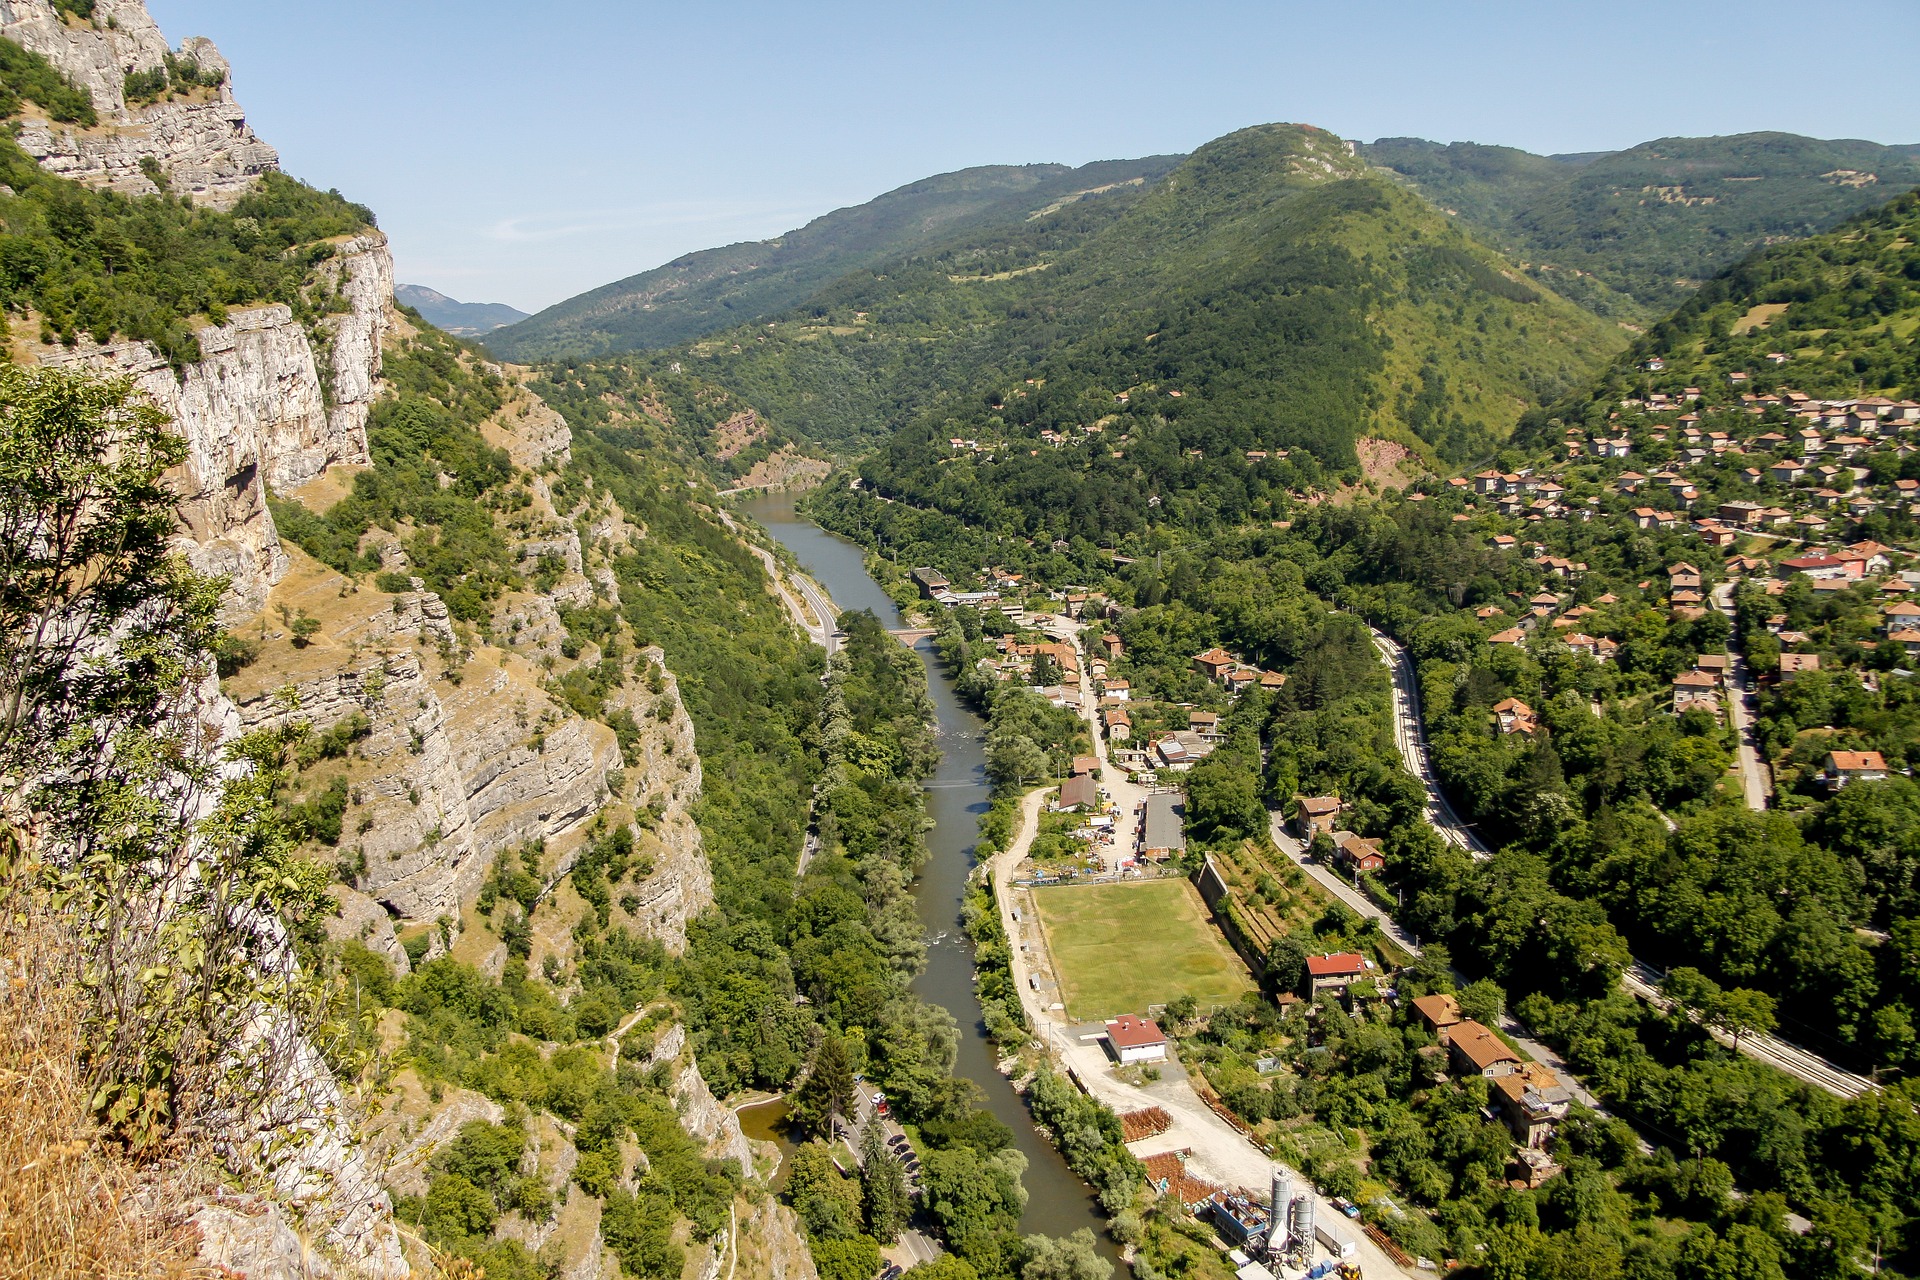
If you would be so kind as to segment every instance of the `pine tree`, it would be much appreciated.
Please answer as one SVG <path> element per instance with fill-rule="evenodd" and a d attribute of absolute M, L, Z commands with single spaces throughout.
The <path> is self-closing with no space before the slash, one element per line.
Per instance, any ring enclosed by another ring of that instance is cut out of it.
<path fill-rule="evenodd" d="M 829 1032 L 823 1036 L 814 1052 L 806 1077 L 792 1098 L 792 1112 L 796 1120 L 809 1131 L 830 1141 L 837 1135 L 840 1122 L 851 1115 L 854 1098 L 854 1081 L 844 1045 L 837 1036 Z"/>
<path fill-rule="evenodd" d="M 908 1215 L 908 1195 L 903 1171 L 885 1145 L 882 1123 L 875 1116 L 865 1125 L 860 1142 L 862 1198 L 869 1233 L 884 1244 L 896 1241 Z"/>

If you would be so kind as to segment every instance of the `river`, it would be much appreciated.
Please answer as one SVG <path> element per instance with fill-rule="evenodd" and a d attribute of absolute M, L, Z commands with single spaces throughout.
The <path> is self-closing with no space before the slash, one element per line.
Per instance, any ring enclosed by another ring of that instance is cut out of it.
<path fill-rule="evenodd" d="M 973 950 L 958 921 L 968 878 L 973 867 L 977 825 L 990 803 L 982 743 L 985 723 L 961 701 L 927 640 L 916 648 L 928 668 L 928 684 L 936 710 L 942 761 L 926 788 L 933 828 L 927 837 L 931 854 L 914 889 L 929 941 L 927 968 L 912 986 L 920 998 L 949 1010 L 960 1028 L 957 1073 L 981 1085 L 988 1110 L 1013 1129 L 1016 1146 L 1029 1160 L 1024 1182 L 1029 1196 L 1021 1231 L 1060 1237 L 1085 1226 L 1093 1229 L 1102 1255 L 1117 1262 L 1118 1256 L 1105 1232 L 1105 1220 L 1088 1185 L 1072 1172 L 1055 1148 L 1037 1132 L 1022 1101 L 996 1066 L 997 1056 L 987 1037 L 973 986 Z M 903 625 L 897 607 L 864 568 L 862 549 L 798 516 L 791 492 L 739 496 L 738 508 L 764 525 L 844 611 L 872 610 L 889 629 Z"/>

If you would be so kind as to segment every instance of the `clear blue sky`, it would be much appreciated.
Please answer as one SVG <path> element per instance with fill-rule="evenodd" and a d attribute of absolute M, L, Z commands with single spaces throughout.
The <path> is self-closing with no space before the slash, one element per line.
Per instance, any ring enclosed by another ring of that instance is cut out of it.
<path fill-rule="evenodd" d="M 1665 1 L 1244 0 L 811 3 L 501 3 L 483 0 L 148 0 L 170 41 L 205 34 L 233 61 L 238 97 L 291 174 L 370 204 L 393 239 L 401 279 L 474 301 L 505 301 L 529 311 L 702 247 L 771 235 L 922 176 L 981 163 L 1068 162 L 1189 150 L 1237 127 L 1274 120 L 1312 122 L 1351 138 L 1406 135 L 1507 144 L 1542 152 L 1608 150 L 1655 137 L 1770 130 L 1920 143 L 1920 80 L 1907 64 L 1920 45 L 1920 5 L 1911 0 Z"/>

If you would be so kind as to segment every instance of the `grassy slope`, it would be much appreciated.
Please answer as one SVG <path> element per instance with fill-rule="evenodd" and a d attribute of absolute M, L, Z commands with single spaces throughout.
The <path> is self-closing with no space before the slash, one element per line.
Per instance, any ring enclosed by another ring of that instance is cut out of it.
<path fill-rule="evenodd" d="M 1178 157 L 1150 157 L 1138 160 L 1098 162 L 1074 169 L 1059 165 L 985 166 L 929 178 L 891 191 L 864 204 L 831 212 L 784 236 L 702 251 L 566 300 L 487 337 L 490 348 L 512 360 L 561 359 L 672 345 L 791 308 L 843 273 L 917 250 L 954 235 L 988 226 L 1017 224 L 1038 210 L 1107 184 L 1155 180 L 1177 162 Z"/>
<path fill-rule="evenodd" d="M 1443 147 L 1416 139 L 1384 139 L 1362 150 L 1367 159 L 1400 174 L 1426 195 L 1528 262 L 1535 274 L 1605 315 L 1657 314 L 1682 302 L 1692 287 L 1763 245 L 1824 230 L 1920 181 L 1920 162 L 1911 149 L 1855 140 L 1823 140 L 1782 133 L 1756 133 L 1724 137 L 1659 139 L 1596 157 L 1549 158 L 1505 148 L 1458 143 Z"/>

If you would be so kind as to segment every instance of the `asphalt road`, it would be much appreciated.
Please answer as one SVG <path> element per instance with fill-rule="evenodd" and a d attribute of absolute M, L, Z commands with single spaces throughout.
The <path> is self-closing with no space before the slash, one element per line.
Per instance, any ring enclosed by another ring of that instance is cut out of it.
<path fill-rule="evenodd" d="M 1754 728 L 1753 682 L 1744 655 L 1730 649 L 1728 700 L 1730 708 L 1730 722 L 1736 736 L 1738 762 L 1746 803 L 1751 810 L 1759 811 L 1767 808 L 1770 789 L 1766 776 L 1761 766 Z M 1723 582 L 1712 589 L 1711 598 L 1716 608 L 1732 621 L 1734 614 L 1732 582 Z"/>

